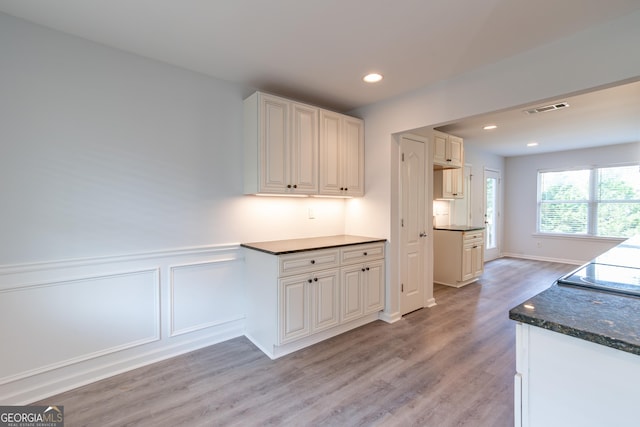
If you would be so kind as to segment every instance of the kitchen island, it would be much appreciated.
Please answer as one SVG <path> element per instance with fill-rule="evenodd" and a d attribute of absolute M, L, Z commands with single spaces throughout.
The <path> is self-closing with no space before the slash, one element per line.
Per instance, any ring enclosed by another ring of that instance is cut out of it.
<path fill-rule="evenodd" d="M 510 310 L 509 317 L 518 322 L 516 328 L 515 425 L 520 426 L 636 426 L 640 423 L 637 409 L 637 397 L 640 392 L 640 297 L 633 292 L 640 290 L 640 237 L 626 241 L 554 283 L 551 287 Z"/>
<path fill-rule="evenodd" d="M 311 238 L 247 243 L 241 245 L 245 250 L 247 297 L 246 336 L 271 359 L 277 358 L 378 319 L 378 313 L 384 308 L 385 294 L 385 239 L 347 235 L 337 235 Z"/>

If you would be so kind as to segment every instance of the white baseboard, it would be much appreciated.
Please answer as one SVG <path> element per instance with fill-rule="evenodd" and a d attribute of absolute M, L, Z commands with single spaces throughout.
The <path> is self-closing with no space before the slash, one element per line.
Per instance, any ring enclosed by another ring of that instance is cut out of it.
<path fill-rule="evenodd" d="M 540 261 L 559 263 L 574 265 L 583 265 L 586 261 L 581 260 L 567 259 L 544 257 L 524 254 L 508 253 L 502 253 L 501 257 L 506 257 L 524 259 Z"/>
<path fill-rule="evenodd" d="M 387 323 L 394 323 L 402 319 L 402 314 L 401 316 L 400 312 L 389 313 L 385 311 L 383 311 L 379 313 L 378 318 L 383 321 Z"/>

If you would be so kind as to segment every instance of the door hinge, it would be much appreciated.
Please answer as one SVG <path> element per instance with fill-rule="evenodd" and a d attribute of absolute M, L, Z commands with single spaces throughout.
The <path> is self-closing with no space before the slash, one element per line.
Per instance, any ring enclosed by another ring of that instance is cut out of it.
<path fill-rule="evenodd" d="M 401 292 L 404 292 L 404 286 L 405 285 L 401 284 Z"/>
<path fill-rule="evenodd" d="M 404 227 L 404 221 L 405 220 L 401 219 L 401 227 Z"/>
<path fill-rule="evenodd" d="M 405 160 L 405 155 L 403 152 L 401 155 L 401 161 L 404 162 Z"/>

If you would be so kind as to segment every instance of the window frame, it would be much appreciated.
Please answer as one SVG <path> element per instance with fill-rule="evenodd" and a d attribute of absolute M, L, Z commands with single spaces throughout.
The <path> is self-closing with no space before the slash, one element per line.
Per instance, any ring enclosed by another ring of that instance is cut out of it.
<path fill-rule="evenodd" d="M 582 238 L 605 239 L 620 239 L 624 240 L 630 237 L 613 236 L 597 234 L 598 212 L 599 204 L 626 203 L 640 204 L 640 199 L 624 200 L 598 200 L 598 171 L 602 169 L 629 167 L 634 166 L 640 168 L 640 162 L 628 162 L 624 163 L 597 165 L 579 166 L 560 168 L 538 169 L 537 176 L 536 230 L 535 235 L 546 237 L 567 237 Z M 541 207 L 545 204 L 550 202 L 573 203 L 586 203 L 587 209 L 587 229 L 586 233 L 568 233 L 541 231 Z M 544 173 L 551 173 L 579 171 L 585 171 L 589 171 L 589 192 L 587 200 L 553 201 L 542 201 L 542 177 Z"/>

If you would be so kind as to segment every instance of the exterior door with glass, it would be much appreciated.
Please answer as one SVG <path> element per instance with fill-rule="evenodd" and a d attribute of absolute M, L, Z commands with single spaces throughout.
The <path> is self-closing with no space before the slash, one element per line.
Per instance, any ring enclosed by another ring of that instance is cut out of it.
<path fill-rule="evenodd" d="M 499 235 L 500 231 L 500 206 L 501 182 L 500 171 L 488 169 L 484 169 L 484 201 L 485 211 L 484 215 L 485 231 L 485 262 L 500 257 Z"/>

